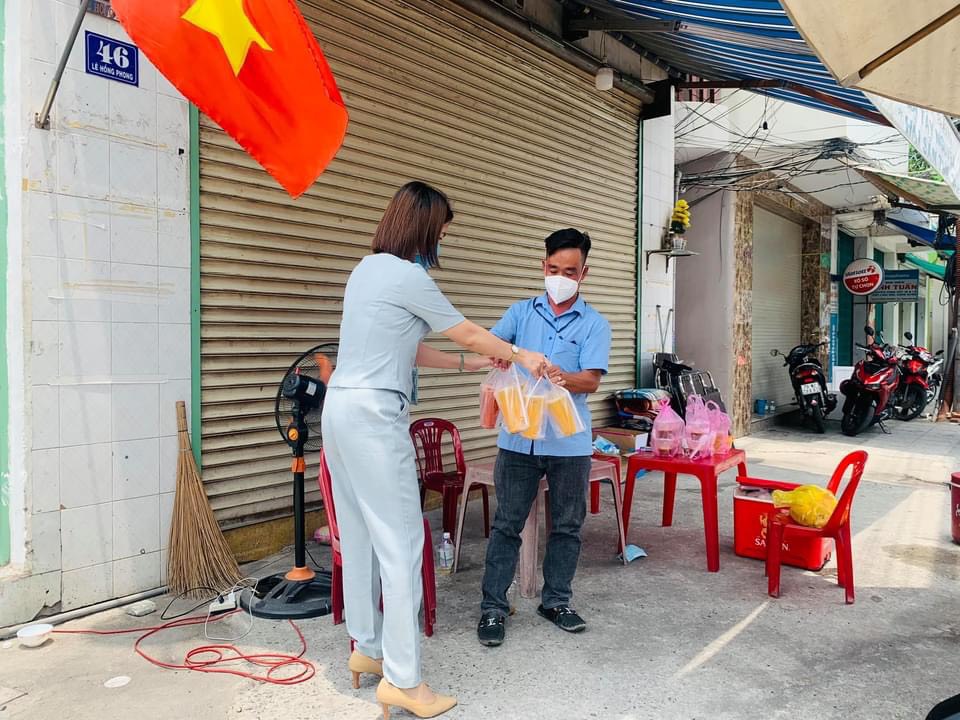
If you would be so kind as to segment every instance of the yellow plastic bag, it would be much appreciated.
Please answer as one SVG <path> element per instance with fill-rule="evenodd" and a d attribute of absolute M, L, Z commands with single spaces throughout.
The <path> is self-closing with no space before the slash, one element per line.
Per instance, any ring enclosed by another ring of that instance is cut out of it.
<path fill-rule="evenodd" d="M 773 503 L 777 507 L 789 507 L 791 519 L 803 526 L 821 528 L 826 525 L 835 510 L 837 503 L 836 497 L 828 490 L 822 487 L 814 485 L 802 485 L 790 491 L 775 490 L 772 494 Z"/>

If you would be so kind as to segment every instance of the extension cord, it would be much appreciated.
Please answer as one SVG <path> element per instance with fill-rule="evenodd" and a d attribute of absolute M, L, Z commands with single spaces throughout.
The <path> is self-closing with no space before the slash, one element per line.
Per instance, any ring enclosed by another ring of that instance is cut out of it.
<path fill-rule="evenodd" d="M 225 612 L 236 609 L 237 603 L 235 591 L 231 591 L 226 596 L 220 596 L 209 604 L 209 614 L 213 614 Z"/>

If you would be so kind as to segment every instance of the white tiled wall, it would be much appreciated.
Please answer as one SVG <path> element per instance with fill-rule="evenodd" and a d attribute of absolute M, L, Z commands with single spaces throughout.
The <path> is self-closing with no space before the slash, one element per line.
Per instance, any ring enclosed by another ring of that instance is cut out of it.
<path fill-rule="evenodd" d="M 190 265 L 187 104 L 140 54 L 140 87 L 132 87 L 83 73 L 83 29 L 127 40 L 119 24 L 88 14 L 67 67 L 48 131 L 29 128 L 24 155 L 24 244 L 31 303 L 27 311 L 31 433 L 32 443 L 29 471 L 28 571 L 35 574 L 60 572 L 60 594 L 44 601 L 66 610 L 160 586 L 173 498 L 177 452 L 174 401 L 190 399 Z M 77 1 L 37 0 L 24 4 L 29 35 L 23 39 L 24 94 L 31 116 L 41 105 L 77 8 Z"/>
<path fill-rule="evenodd" d="M 674 200 L 674 121 L 672 115 L 643 122 L 642 151 L 643 211 L 642 243 L 644 251 L 659 249 L 668 226 Z M 661 306 L 661 316 L 666 330 L 667 313 L 674 305 L 675 260 L 671 261 L 669 273 L 665 270 L 665 257 L 651 256 L 648 270 L 642 267 L 641 316 L 642 384 L 649 385 L 652 381 L 651 354 L 660 350 L 661 341 L 657 321 L 657 305 Z M 668 353 L 673 349 L 673 321 L 667 334 L 665 348 Z"/>

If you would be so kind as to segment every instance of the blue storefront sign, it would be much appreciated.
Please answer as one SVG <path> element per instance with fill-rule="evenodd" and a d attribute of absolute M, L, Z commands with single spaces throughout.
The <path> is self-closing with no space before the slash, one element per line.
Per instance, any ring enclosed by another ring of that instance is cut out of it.
<path fill-rule="evenodd" d="M 839 364 L 839 315 L 834 313 L 830 317 L 830 367 L 835 369 Z"/>
<path fill-rule="evenodd" d="M 134 45 L 88 31 L 86 33 L 85 71 L 89 74 L 103 77 L 130 85 L 138 86 L 139 80 L 139 61 L 138 50 Z"/>
<path fill-rule="evenodd" d="M 871 304 L 892 303 L 902 303 L 919 302 L 919 270 L 886 270 L 883 281 L 879 288 L 868 297 Z"/>

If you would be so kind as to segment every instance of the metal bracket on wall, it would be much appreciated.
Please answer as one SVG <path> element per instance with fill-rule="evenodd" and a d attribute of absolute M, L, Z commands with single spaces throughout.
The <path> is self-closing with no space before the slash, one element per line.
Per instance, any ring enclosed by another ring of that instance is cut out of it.
<path fill-rule="evenodd" d="M 660 250 L 655 250 L 645 251 L 646 261 L 646 269 L 649 270 L 650 256 L 653 255 L 661 255 L 665 256 L 666 268 L 668 272 L 671 258 L 695 256 L 699 255 L 699 253 L 687 250 L 682 250 L 662 249 Z"/>
<path fill-rule="evenodd" d="M 35 127 L 42 129 L 50 129 L 50 114 L 68 61 L 88 8 L 88 0 L 81 0 L 74 23 L 61 56 L 41 111 L 35 115 Z"/>

